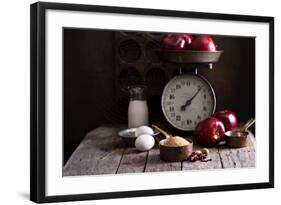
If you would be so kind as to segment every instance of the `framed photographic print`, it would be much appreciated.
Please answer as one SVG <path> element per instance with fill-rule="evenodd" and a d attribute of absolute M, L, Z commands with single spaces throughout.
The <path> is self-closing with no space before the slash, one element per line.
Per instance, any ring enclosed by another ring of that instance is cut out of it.
<path fill-rule="evenodd" d="M 220 14 L 196 12 L 133 8 L 39 2 L 31 5 L 31 184 L 30 191 L 31 200 L 39 203 L 48 202 L 116 198 L 250 189 L 267 188 L 274 188 L 274 17 Z"/>

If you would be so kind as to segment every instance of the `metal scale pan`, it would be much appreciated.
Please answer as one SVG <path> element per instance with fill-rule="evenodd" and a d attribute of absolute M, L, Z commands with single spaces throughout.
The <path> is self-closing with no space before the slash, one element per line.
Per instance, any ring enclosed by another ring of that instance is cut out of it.
<path fill-rule="evenodd" d="M 165 50 L 158 50 L 158 53 L 163 60 L 174 63 L 213 63 L 218 61 L 220 57 L 223 52 L 222 50 L 220 51 L 203 51 L 187 50 L 183 51 Z"/>

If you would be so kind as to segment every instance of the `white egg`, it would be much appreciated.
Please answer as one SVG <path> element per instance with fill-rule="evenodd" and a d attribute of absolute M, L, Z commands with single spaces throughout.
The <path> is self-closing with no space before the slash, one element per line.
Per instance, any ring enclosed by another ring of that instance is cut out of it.
<path fill-rule="evenodd" d="M 153 129 L 147 126 L 141 126 L 137 128 L 136 129 L 135 134 L 137 137 L 143 134 L 152 135 L 154 134 L 154 131 L 152 130 Z"/>
<path fill-rule="evenodd" d="M 140 151 L 146 151 L 151 149 L 154 145 L 155 141 L 153 137 L 154 136 L 144 134 L 137 137 L 137 139 L 135 141 L 135 147 Z"/>

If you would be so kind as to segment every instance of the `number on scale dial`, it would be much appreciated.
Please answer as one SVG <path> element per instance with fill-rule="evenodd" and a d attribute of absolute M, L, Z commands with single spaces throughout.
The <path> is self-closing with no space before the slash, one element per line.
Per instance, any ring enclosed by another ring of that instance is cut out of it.
<path fill-rule="evenodd" d="M 184 75 L 177 76 L 170 80 L 164 89 L 162 96 L 162 108 L 165 116 L 169 123 L 175 127 L 181 130 L 189 131 L 194 130 L 198 122 L 210 116 L 214 112 L 216 104 L 214 91 L 208 81 L 201 77 L 197 75 L 184 74 Z"/>

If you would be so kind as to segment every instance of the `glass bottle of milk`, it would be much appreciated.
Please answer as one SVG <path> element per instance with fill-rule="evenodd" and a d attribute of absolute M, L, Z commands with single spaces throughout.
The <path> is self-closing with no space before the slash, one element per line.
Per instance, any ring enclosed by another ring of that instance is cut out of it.
<path fill-rule="evenodd" d="M 135 128 L 144 125 L 148 125 L 148 108 L 144 91 L 145 91 L 145 86 L 141 85 L 134 85 L 128 87 L 130 94 L 130 100 L 128 110 L 128 127 L 131 128 Z"/>

